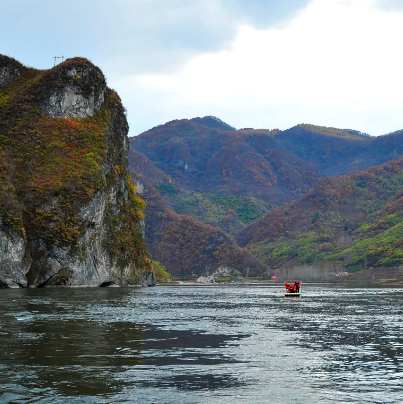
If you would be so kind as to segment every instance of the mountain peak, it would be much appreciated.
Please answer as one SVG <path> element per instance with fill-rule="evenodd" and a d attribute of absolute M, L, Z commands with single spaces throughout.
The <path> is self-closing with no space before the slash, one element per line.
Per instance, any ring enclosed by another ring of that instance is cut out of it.
<path fill-rule="evenodd" d="M 206 116 L 202 118 L 199 117 L 188 120 L 191 122 L 210 127 L 224 130 L 235 131 L 236 129 L 228 124 L 224 122 L 220 119 L 214 116 Z"/>

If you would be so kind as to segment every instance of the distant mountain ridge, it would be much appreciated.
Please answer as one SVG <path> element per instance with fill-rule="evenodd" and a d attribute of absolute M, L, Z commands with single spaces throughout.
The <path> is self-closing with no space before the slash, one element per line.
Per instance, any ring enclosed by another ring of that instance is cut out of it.
<path fill-rule="evenodd" d="M 322 177 L 331 176 L 350 175 L 395 159 L 403 155 L 403 130 L 385 136 L 373 137 L 356 130 L 331 128 L 302 124 L 283 131 L 277 130 L 245 128 L 237 130 L 215 118 L 205 117 L 172 121 L 130 139 L 131 149 L 142 154 L 154 170 L 143 170 L 138 165 L 135 170 L 142 173 L 143 180 L 148 183 L 155 198 L 159 199 L 163 205 L 173 213 L 193 218 L 194 223 L 189 226 L 211 225 L 235 236 L 236 240 L 262 262 L 266 272 L 282 266 L 264 258 L 256 243 L 263 243 L 261 239 L 255 240 L 255 234 L 263 234 L 260 223 L 271 219 L 282 205 L 298 210 L 305 199 L 304 194 L 320 194 L 320 184 L 327 181 Z M 157 253 L 162 246 L 154 237 L 152 249 Z M 283 233 L 277 228 L 278 237 L 283 237 Z M 153 173 L 156 169 L 160 174 L 158 179 Z M 158 228 L 158 223 L 154 223 L 154 229 Z M 303 262 L 296 260 L 293 265 Z M 293 233 L 293 228 L 286 231 Z M 256 272 L 263 272 L 261 267 Z M 368 220 L 361 215 L 362 220 Z M 200 266 L 198 272 L 203 272 Z M 171 249 L 177 248 L 172 244 Z"/>

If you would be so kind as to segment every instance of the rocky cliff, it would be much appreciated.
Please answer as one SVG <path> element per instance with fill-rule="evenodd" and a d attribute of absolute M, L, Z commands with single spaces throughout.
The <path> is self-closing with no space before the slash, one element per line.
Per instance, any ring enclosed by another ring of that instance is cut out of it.
<path fill-rule="evenodd" d="M 128 142 L 127 138 L 128 126 L 121 102 L 117 94 L 107 87 L 101 70 L 85 59 L 79 58 L 70 59 L 50 70 L 40 71 L 28 68 L 11 58 L 0 55 L 0 286 L 89 285 L 139 283 L 151 267 L 141 229 L 143 200 L 136 195 L 136 187 L 127 171 Z"/>

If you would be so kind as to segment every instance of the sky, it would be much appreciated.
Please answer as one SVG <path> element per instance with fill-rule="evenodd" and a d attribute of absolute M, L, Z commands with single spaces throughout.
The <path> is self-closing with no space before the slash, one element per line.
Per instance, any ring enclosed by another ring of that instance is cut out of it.
<path fill-rule="evenodd" d="M 155 126 L 176 119 L 213 115 L 237 128 L 286 129 L 301 123 L 359 130 L 376 136 L 403 129 L 403 54 L 400 47 L 403 34 L 403 0 L 73 0 L 0 0 L 0 53 L 13 57 L 26 65 L 41 69 L 52 68 L 55 56 L 86 57 L 103 70 L 110 87 L 117 90 L 128 112 L 131 137 Z"/>

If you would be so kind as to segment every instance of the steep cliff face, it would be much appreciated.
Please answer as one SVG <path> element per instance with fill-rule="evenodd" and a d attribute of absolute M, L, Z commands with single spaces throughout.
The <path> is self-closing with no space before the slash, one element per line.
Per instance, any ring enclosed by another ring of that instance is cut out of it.
<path fill-rule="evenodd" d="M 89 65 L 84 60 L 80 64 L 76 63 L 72 65 L 61 66 L 58 70 L 49 75 L 46 79 L 47 88 L 50 89 L 43 94 L 42 112 L 46 115 L 58 118 L 84 118 L 93 116 L 100 108 L 105 100 L 106 88 L 106 81 L 100 69 L 94 66 Z"/>
<path fill-rule="evenodd" d="M 143 200 L 136 196 L 136 188 L 127 172 L 128 124 L 118 95 L 107 87 L 103 73 L 87 60 L 79 58 L 70 59 L 50 70 L 42 71 L 26 68 L 10 58 L 0 55 L 0 286 L 21 285 L 100 285 L 104 283 L 128 284 L 140 282 L 150 267 L 150 263 L 141 230 Z"/>

